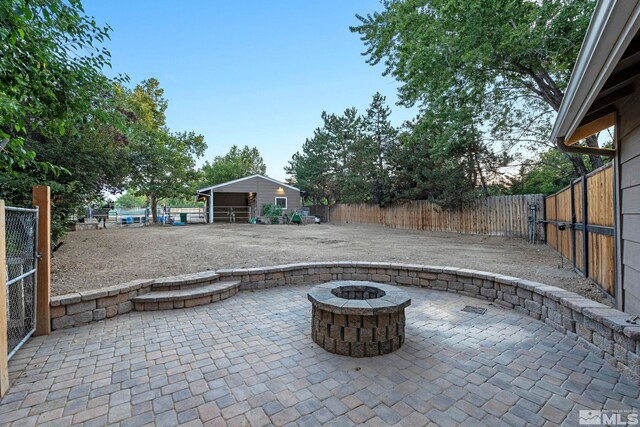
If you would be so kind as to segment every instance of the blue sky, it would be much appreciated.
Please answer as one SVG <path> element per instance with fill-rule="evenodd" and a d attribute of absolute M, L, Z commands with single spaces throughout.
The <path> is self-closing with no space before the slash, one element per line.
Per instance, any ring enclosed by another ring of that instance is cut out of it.
<path fill-rule="evenodd" d="M 258 147 L 266 163 L 268 176 L 283 180 L 286 176 L 283 168 L 291 157 L 321 123 L 320 115 L 323 110 L 338 113 L 353 105 L 363 113 L 376 90 L 385 95 L 393 111 L 392 120 L 397 126 L 416 113 L 395 105 L 398 84 L 390 77 L 382 77 L 383 66 L 370 67 L 361 54 L 365 47 L 357 35 L 350 32 L 349 26 L 358 24 L 355 14 L 366 14 L 383 8 L 378 0 L 252 1 L 242 2 L 151 0 L 84 0 L 85 11 L 101 24 L 107 23 L 114 29 L 106 46 L 112 54 L 113 68 L 105 71 L 110 75 L 128 74 L 132 86 L 149 77 L 158 78 L 169 102 L 166 121 L 172 131 L 194 131 L 204 135 L 209 148 L 199 164 L 226 153 L 233 144 Z"/>

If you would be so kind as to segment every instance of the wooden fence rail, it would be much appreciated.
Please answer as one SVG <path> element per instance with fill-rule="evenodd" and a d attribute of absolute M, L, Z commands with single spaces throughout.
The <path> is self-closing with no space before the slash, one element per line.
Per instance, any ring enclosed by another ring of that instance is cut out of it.
<path fill-rule="evenodd" d="M 611 296 L 615 299 L 615 250 L 613 198 L 614 190 L 612 165 L 607 165 L 573 182 L 567 187 L 555 194 L 546 198 L 545 203 L 547 225 L 547 244 L 558 251 L 564 257 L 572 262 L 575 269 L 598 284 Z"/>
<path fill-rule="evenodd" d="M 330 219 L 332 223 L 343 224 L 377 224 L 396 228 L 502 236 L 529 238 L 529 229 L 530 207 L 535 205 L 537 219 L 543 219 L 544 196 L 540 195 L 516 195 L 514 196 L 494 196 L 476 200 L 471 204 L 458 210 L 443 209 L 437 204 L 426 201 L 411 201 L 383 207 L 366 204 L 337 204 L 330 210 Z M 536 239 L 544 241 L 544 227 L 540 224 L 535 224 Z"/>

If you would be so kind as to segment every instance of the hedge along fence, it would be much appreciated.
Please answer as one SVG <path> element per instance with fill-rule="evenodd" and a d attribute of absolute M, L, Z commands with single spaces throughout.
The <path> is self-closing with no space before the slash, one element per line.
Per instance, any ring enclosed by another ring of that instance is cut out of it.
<path fill-rule="evenodd" d="M 625 374 L 636 380 L 640 385 L 640 324 L 634 324 L 629 315 L 563 289 L 513 277 L 473 270 L 443 267 L 388 263 L 352 262 L 317 262 L 259 268 L 218 270 L 222 280 L 231 278 L 240 280 L 240 290 L 252 290 L 299 284 L 314 284 L 335 280 L 364 280 L 395 285 L 409 285 L 435 290 L 446 291 L 491 301 L 500 306 L 511 308 L 549 325 L 562 333 L 575 338 L 593 352 L 603 357 Z M 154 280 L 140 280 L 131 283 L 100 290 L 85 292 L 52 298 L 51 304 L 54 329 L 70 327 L 70 324 L 59 324 L 55 318 L 73 319 L 73 326 L 80 325 L 125 313 L 133 309 L 130 299 L 148 291 Z"/>
<path fill-rule="evenodd" d="M 613 169 L 610 164 L 574 181 L 567 187 L 555 194 L 546 198 L 547 244 L 558 251 L 565 258 L 572 262 L 574 269 L 592 280 L 615 299 L 615 248 L 613 196 L 614 192 Z"/>
<path fill-rule="evenodd" d="M 330 211 L 331 222 L 337 224 L 372 224 L 383 225 L 395 228 L 501 236 L 529 238 L 529 209 L 531 205 L 536 206 L 538 220 L 543 218 L 544 195 L 531 195 L 495 196 L 478 199 L 463 208 L 455 210 L 445 209 L 434 203 L 420 200 L 394 204 L 384 207 L 368 204 L 336 204 Z M 544 228 L 542 224 L 535 224 L 537 240 L 544 240 Z"/>

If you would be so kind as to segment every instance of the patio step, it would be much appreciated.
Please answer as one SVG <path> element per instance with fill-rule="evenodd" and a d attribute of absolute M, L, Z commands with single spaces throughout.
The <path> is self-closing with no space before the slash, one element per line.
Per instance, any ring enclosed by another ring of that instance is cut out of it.
<path fill-rule="evenodd" d="M 151 287 L 151 292 L 162 291 L 173 291 L 185 289 L 197 288 L 218 282 L 220 275 L 210 271 L 197 273 L 187 274 L 177 276 L 160 278 L 155 280 Z"/>
<path fill-rule="evenodd" d="M 150 311 L 170 309 L 185 308 L 208 304 L 214 302 L 226 299 L 238 293 L 240 281 L 217 281 L 211 284 L 200 286 L 196 288 L 190 288 L 175 290 L 155 291 L 140 295 L 132 299 L 136 311 Z"/>

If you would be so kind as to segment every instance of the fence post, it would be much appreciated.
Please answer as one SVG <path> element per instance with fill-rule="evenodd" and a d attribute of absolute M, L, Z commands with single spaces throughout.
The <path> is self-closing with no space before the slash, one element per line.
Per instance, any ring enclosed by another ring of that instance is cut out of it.
<path fill-rule="evenodd" d="M 7 307 L 6 268 L 6 252 L 5 219 L 5 204 L 4 200 L 0 200 L 0 398 L 6 393 L 9 387 L 8 366 L 8 343 L 7 320 Z"/>
<path fill-rule="evenodd" d="M 548 244 L 547 237 L 548 225 L 547 221 L 548 221 L 547 215 L 546 204 L 547 196 L 543 195 L 542 198 L 542 214 L 544 222 L 543 221 L 544 245 Z"/>
<path fill-rule="evenodd" d="M 586 175 L 582 175 L 582 211 L 583 233 L 583 249 L 584 277 L 589 278 L 589 263 L 588 242 L 588 238 L 589 234 L 588 229 L 588 200 L 587 179 Z"/>
<path fill-rule="evenodd" d="M 575 226 L 576 222 L 575 205 L 575 195 L 574 182 L 573 179 L 570 183 L 570 194 L 571 224 L 572 250 L 572 258 L 573 266 L 574 272 L 577 268 L 576 251 L 576 231 Z"/>
<path fill-rule="evenodd" d="M 554 197 L 555 211 L 555 219 L 556 223 L 555 225 L 557 244 L 557 249 L 560 253 L 561 257 L 561 262 L 564 255 L 562 249 L 563 242 L 563 238 L 562 233 L 559 226 L 560 222 L 558 207 L 558 194 L 556 193 Z"/>
<path fill-rule="evenodd" d="M 38 221 L 38 232 L 37 253 L 39 254 L 37 266 L 36 317 L 36 325 L 35 336 L 49 335 L 51 331 L 50 306 L 50 261 L 51 247 L 50 210 L 51 206 L 50 189 L 48 186 L 35 186 L 32 191 L 33 205 L 38 208 L 39 212 Z"/>

